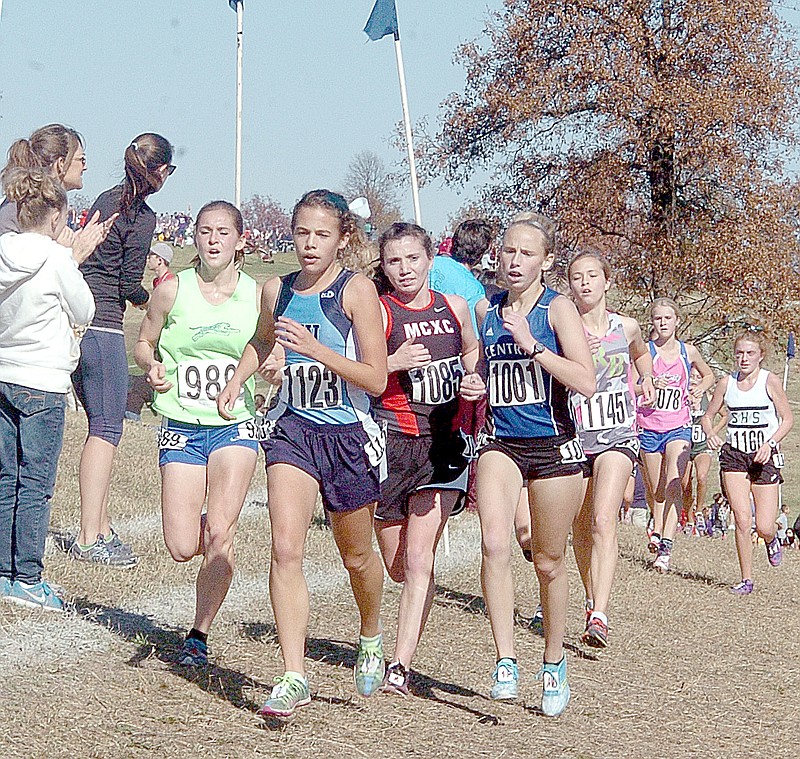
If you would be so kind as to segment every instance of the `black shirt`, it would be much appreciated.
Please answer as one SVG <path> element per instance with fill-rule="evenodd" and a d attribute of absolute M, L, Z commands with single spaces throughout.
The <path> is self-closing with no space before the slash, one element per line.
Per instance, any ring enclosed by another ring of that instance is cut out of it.
<path fill-rule="evenodd" d="M 149 295 L 141 284 L 156 222 L 155 213 L 143 200 L 134 204 L 129 217 L 121 215 L 116 219 L 106 239 L 79 268 L 95 299 L 96 311 L 92 326 L 122 330 L 126 301 L 136 305 L 142 305 L 148 301 Z M 101 194 L 96 200 L 89 212 L 89 220 L 99 209 L 101 222 L 120 210 L 122 184 Z"/>

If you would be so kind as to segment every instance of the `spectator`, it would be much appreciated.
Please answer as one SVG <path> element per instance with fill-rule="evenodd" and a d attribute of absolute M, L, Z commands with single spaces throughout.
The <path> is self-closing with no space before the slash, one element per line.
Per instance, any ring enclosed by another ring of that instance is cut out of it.
<path fill-rule="evenodd" d="M 162 242 L 158 242 L 153 244 L 148 255 L 147 262 L 147 268 L 155 274 L 152 285 L 154 289 L 163 282 L 176 277 L 170 270 L 170 266 L 173 256 L 173 249 L 169 244 Z"/>

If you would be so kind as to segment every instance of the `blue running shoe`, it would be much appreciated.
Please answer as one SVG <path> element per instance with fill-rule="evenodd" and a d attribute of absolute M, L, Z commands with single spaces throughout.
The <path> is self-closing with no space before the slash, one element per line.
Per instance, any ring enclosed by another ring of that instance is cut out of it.
<path fill-rule="evenodd" d="M 11 589 L 11 582 L 8 577 L 2 576 L 0 579 L 0 597 L 4 597 L 8 595 Z"/>
<path fill-rule="evenodd" d="M 52 612 L 64 612 L 64 603 L 47 582 L 41 581 L 31 584 L 16 579 L 11 585 L 9 592 L 4 596 L 4 600 L 8 602 Z"/>
<path fill-rule="evenodd" d="M 360 637 L 356 664 L 354 671 L 354 679 L 357 691 L 360 695 L 368 697 L 378 690 L 383 684 L 386 668 L 382 643 L 382 633 L 372 638 Z"/>
<path fill-rule="evenodd" d="M 493 683 L 490 692 L 490 697 L 495 700 L 511 700 L 517 698 L 518 690 L 519 673 L 517 664 L 511 658 L 501 658 L 497 663 L 492 677 Z"/>
<path fill-rule="evenodd" d="M 538 605 L 532 618 L 531 619 L 530 627 L 535 634 L 540 636 L 544 636 L 543 617 L 543 609 L 541 605 Z"/>
<path fill-rule="evenodd" d="M 178 663 L 183 666 L 198 668 L 208 666 L 208 647 L 206 643 L 195 638 L 190 637 L 185 640 L 181 648 L 178 658 Z"/>
<path fill-rule="evenodd" d="M 542 712 L 547 716 L 554 717 L 558 716 L 565 710 L 570 698 L 570 688 L 567 680 L 566 667 L 566 657 L 562 656 L 561 662 L 556 664 L 544 663 L 536 678 L 543 680 Z"/>

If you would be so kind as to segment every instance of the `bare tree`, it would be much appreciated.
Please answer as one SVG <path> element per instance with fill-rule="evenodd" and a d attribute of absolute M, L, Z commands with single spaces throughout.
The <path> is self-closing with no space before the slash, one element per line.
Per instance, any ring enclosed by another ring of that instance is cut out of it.
<path fill-rule="evenodd" d="M 344 192 L 349 200 L 362 196 L 367 198 L 372 212 L 370 222 L 375 229 L 382 230 L 390 224 L 400 219 L 401 215 L 397 203 L 397 195 L 393 178 L 380 158 L 372 151 L 362 151 L 351 160 L 343 185 Z"/>

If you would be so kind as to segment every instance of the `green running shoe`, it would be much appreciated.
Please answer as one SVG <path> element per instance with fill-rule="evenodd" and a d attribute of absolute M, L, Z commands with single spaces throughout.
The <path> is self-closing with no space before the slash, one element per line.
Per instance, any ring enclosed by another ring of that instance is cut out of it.
<path fill-rule="evenodd" d="M 297 707 L 308 705 L 311 701 L 310 692 L 307 679 L 296 673 L 287 672 L 280 676 L 275 678 L 276 685 L 273 687 L 270 698 L 264 703 L 258 713 L 265 716 L 291 717 Z"/>
<path fill-rule="evenodd" d="M 354 681 L 359 694 L 366 697 L 370 696 L 382 686 L 386 669 L 382 641 L 382 633 L 372 638 L 361 637 L 359 645 L 356 664 L 354 670 Z"/>

